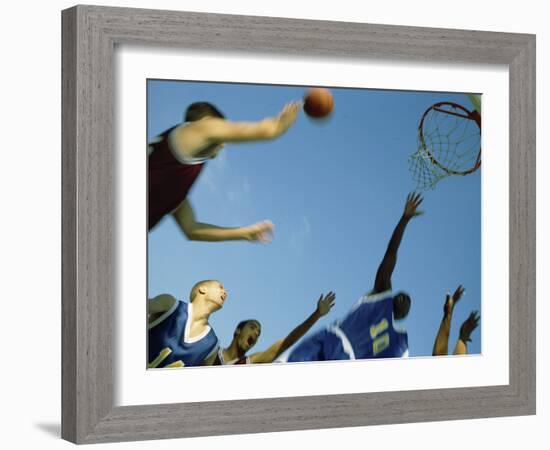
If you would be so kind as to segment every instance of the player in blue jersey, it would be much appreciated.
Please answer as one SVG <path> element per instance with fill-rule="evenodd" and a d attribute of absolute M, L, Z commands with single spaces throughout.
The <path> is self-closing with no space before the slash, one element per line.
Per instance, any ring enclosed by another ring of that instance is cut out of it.
<path fill-rule="evenodd" d="M 216 359 L 214 365 L 250 364 L 253 363 L 271 363 L 284 352 L 293 345 L 322 317 L 329 313 L 334 305 L 335 295 L 333 292 L 329 292 L 326 296 L 321 295 L 317 303 L 316 309 L 306 320 L 296 327 L 285 337 L 277 341 L 264 351 L 255 353 L 249 356 L 245 355 L 257 342 L 261 333 L 261 326 L 260 322 L 254 319 L 245 320 L 239 323 L 236 328 L 230 346 L 224 349 L 220 348 Z"/>
<path fill-rule="evenodd" d="M 409 312 L 411 301 L 410 296 L 404 292 L 392 293 L 391 279 L 397 260 L 397 254 L 406 226 L 412 218 L 422 214 L 418 209 L 423 200 L 420 194 L 410 193 L 407 198 L 404 211 L 392 235 L 383 259 L 377 271 L 373 289 L 356 303 L 345 318 L 303 340 L 284 360 L 290 362 L 399 357 L 408 355 L 408 341 L 406 331 L 394 327 L 394 320 L 404 319 Z"/>
<path fill-rule="evenodd" d="M 444 315 L 434 343 L 433 356 L 448 355 L 448 343 L 450 332 L 452 317 L 455 305 L 460 300 L 465 290 L 461 284 L 456 290 L 453 295 L 447 294 L 444 306 Z M 470 336 L 473 331 L 478 327 L 480 319 L 477 311 L 472 311 L 468 317 L 461 326 L 458 339 L 453 354 L 458 355 L 467 354 L 467 343 L 471 341 Z"/>
<path fill-rule="evenodd" d="M 190 303 L 179 301 L 169 294 L 160 295 L 148 301 L 148 368 L 170 368 L 188 366 L 197 366 L 209 359 L 213 362 L 219 346 L 218 339 L 208 322 L 210 315 L 223 307 L 228 295 L 224 287 L 218 280 L 205 280 L 194 284 L 189 297 Z"/>

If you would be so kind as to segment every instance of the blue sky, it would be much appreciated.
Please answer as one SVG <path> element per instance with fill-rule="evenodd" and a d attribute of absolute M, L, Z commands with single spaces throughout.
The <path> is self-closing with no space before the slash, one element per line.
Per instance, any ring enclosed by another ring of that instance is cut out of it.
<path fill-rule="evenodd" d="M 202 279 L 220 279 L 230 296 L 223 309 L 211 316 L 210 321 L 223 345 L 229 345 L 235 326 L 242 319 L 255 318 L 263 324 L 262 335 L 253 351 L 264 350 L 312 313 L 321 292 L 336 291 L 336 307 L 312 329 L 318 329 L 345 315 L 358 298 L 372 288 L 376 271 L 393 230 L 402 213 L 407 194 L 416 188 L 408 168 L 408 158 L 416 150 L 418 121 L 424 110 L 437 101 L 454 101 L 470 108 L 468 97 L 462 94 L 333 88 L 335 108 L 331 117 L 324 121 L 314 121 L 301 113 L 295 125 L 276 141 L 227 145 L 218 157 L 207 164 L 189 196 L 199 220 L 222 226 L 241 226 L 265 219 L 273 220 L 276 228 L 273 241 L 266 245 L 243 242 L 204 243 L 187 241 L 169 216 L 148 234 L 148 282 L 149 298 L 164 292 L 186 301 L 192 284 Z M 462 322 L 472 309 L 481 311 L 481 170 L 470 176 L 445 178 L 432 190 L 426 192 L 422 208 L 426 214 L 411 221 L 403 238 L 393 279 L 393 290 L 404 290 L 412 296 L 410 315 L 398 324 L 408 330 L 411 357 L 431 355 L 433 344 L 442 316 L 445 294 L 463 283 L 466 294 L 455 309 L 449 346 L 452 352 Z M 149 80 L 148 85 L 148 140 L 181 121 L 185 107 L 195 101 L 211 101 L 231 120 L 253 121 L 277 114 L 286 102 L 304 97 L 305 87 Z M 481 327 L 473 333 L 469 353 L 480 353 Z"/>

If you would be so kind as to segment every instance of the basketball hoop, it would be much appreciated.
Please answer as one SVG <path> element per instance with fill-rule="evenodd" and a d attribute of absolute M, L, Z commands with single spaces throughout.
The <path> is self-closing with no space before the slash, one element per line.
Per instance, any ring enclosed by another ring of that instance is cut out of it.
<path fill-rule="evenodd" d="M 409 159 L 409 166 L 413 179 L 417 184 L 417 188 L 422 190 L 431 189 L 442 179 L 446 177 L 459 175 L 464 176 L 475 172 L 481 166 L 481 116 L 477 110 L 469 111 L 461 105 L 451 102 L 439 102 L 428 108 L 423 114 L 418 127 L 418 149 Z"/>

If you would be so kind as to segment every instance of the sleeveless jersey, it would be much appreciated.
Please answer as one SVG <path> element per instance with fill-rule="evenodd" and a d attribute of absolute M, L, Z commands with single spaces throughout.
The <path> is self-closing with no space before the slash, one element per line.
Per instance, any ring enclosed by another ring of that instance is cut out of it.
<path fill-rule="evenodd" d="M 408 339 L 406 331 L 395 329 L 393 321 L 393 295 L 389 291 L 381 293 L 363 296 L 343 319 L 305 339 L 292 350 L 288 357 L 288 362 L 380 358 L 402 357 L 408 353 Z"/>
<path fill-rule="evenodd" d="M 186 198 L 192 186 L 202 170 L 205 159 L 183 159 L 177 155 L 172 139 L 172 133 L 178 126 L 169 129 L 158 136 L 149 144 L 148 169 L 148 229 L 151 230 L 163 217 L 176 209 Z"/>
<path fill-rule="evenodd" d="M 220 347 L 218 350 L 216 358 L 213 365 L 232 365 L 251 364 L 250 358 L 246 356 L 241 358 L 237 358 L 229 361 L 226 361 L 223 356 L 223 349 Z"/>
<path fill-rule="evenodd" d="M 189 317 L 192 312 L 192 304 L 177 300 L 171 309 L 149 325 L 148 336 L 148 362 L 150 368 L 176 367 L 187 366 L 198 366 L 209 356 L 218 350 L 218 339 L 210 326 L 199 336 L 192 338 L 188 337 L 190 324 Z"/>

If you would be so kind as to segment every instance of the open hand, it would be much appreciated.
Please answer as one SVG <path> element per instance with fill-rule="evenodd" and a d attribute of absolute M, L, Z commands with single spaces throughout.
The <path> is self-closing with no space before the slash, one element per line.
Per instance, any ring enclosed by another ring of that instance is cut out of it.
<path fill-rule="evenodd" d="M 470 336 L 473 331 L 479 326 L 480 317 L 477 311 L 472 311 L 469 316 L 464 322 L 461 326 L 460 331 L 460 335 L 459 333 L 460 338 L 464 343 L 471 342 Z"/>
<path fill-rule="evenodd" d="M 417 210 L 418 206 L 422 203 L 423 197 L 418 193 L 413 192 L 408 195 L 407 198 L 403 215 L 409 219 L 413 217 L 418 216 L 423 214 L 423 212 Z"/>
<path fill-rule="evenodd" d="M 266 220 L 243 228 L 243 239 L 254 242 L 266 243 L 272 241 L 274 226 L 270 220 Z"/>
<path fill-rule="evenodd" d="M 450 293 L 446 295 L 446 299 L 444 307 L 444 313 L 448 315 L 449 314 L 451 314 L 456 303 L 459 301 L 463 294 L 465 290 L 463 286 L 459 285 L 451 297 Z"/>
<path fill-rule="evenodd" d="M 317 306 L 317 311 L 320 317 L 324 316 L 324 315 L 328 314 L 334 305 L 335 304 L 334 299 L 335 301 L 335 292 L 334 294 L 331 290 L 326 296 L 321 295 L 318 301 Z"/>
<path fill-rule="evenodd" d="M 302 102 L 298 101 L 287 103 L 279 114 L 277 118 L 279 123 L 280 129 L 280 134 L 284 133 L 292 124 L 296 121 L 298 113 L 302 105 Z"/>

